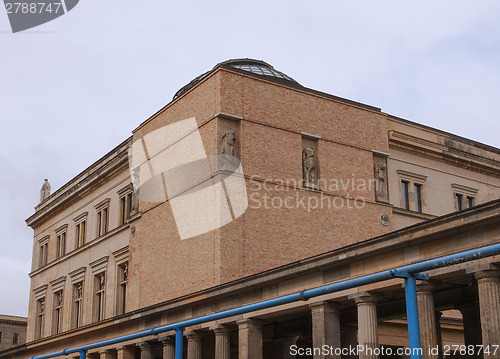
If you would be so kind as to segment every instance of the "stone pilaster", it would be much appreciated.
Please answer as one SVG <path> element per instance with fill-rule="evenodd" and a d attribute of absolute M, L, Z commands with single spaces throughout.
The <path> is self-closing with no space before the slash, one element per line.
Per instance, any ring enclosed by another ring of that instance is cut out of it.
<path fill-rule="evenodd" d="M 238 359 L 263 359 L 262 342 L 262 321 L 255 319 L 245 319 L 237 322 L 238 326 L 238 330 L 239 342 L 238 347 L 239 354 Z"/>
<path fill-rule="evenodd" d="M 422 351 L 422 359 L 439 359 L 439 354 L 433 354 L 429 349 L 439 347 L 434 304 L 434 297 L 432 292 L 435 288 L 433 284 L 423 282 L 417 285 L 417 297 L 419 317 L 420 335 Z"/>
<path fill-rule="evenodd" d="M 117 359 L 135 359 L 135 347 L 125 346 L 121 346 L 123 347 L 118 347 L 116 348 L 117 354 Z"/>
<path fill-rule="evenodd" d="M 226 327 L 221 326 L 214 329 L 215 339 L 215 358 L 219 359 L 230 359 L 230 339 L 231 329 Z"/>
<path fill-rule="evenodd" d="M 172 337 L 168 336 L 166 337 L 160 338 L 161 344 L 162 342 L 162 347 L 163 359 L 175 359 L 175 339 Z"/>
<path fill-rule="evenodd" d="M 145 342 L 140 342 L 142 343 L 137 344 L 141 351 L 140 354 L 140 359 L 154 359 L 153 349 L 151 345 L 149 343 Z"/>
<path fill-rule="evenodd" d="M 187 359 L 201 359 L 202 351 L 201 345 L 202 335 L 196 332 L 191 332 L 186 335 L 187 341 Z"/>
<path fill-rule="evenodd" d="M 482 339 L 482 343 L 484 347 L 496 345 L 500 344 L 500 270 L 487 270 L 485 271 L 479 271 L 473 274 L 477 280 L 480 310 Z M 492 349 L 489 354 L 485 353 L 484 356 L 485 359 L 500 359 L 500 350 L 497 350 L 494 354 Z"/>
<path fill-rule="evenodd" d="M 324 344 L 334 348 L 340 348 L 341 344 L 340 339 L 340 328 L 339 303 L 323 301 L 324 302 L 315 303 L 310 305 L 312 320 L 312 330 L 313 348 L 321 348 Z M 322 359 L 328 357 L 321 354 L 314 356 L 314 359 Z M 340 359 L 340 356 L 330 356 L 329 354 L 328 358 Z"/>
<path fill-rule="evenodd" d="M 460 310 L 463 320 L 465 345 L 468 346 L 472 345 L 475 347 L 482 344 L 481 329 L 481 324 L 479 312 L 479 303 L 473 300 L 461 305 L 456 308 Z M 469 354 L 469 358 L 474 359 L 480 359 L 484 357 L 480 354 L 477 354 L 477 351 L 474 356 Z"/>
<path fill-rule="evenodd" d="M 367 292 L 360 292 L 349 297 L 353 299 L 357 305 L 358 321 L 358 343 L 366 349 L 359 353 L 359 359 L 378 359 L 379 357 L 373 350 L 379 347 L 378 336 L 378 330 L 376 306 L 377 298 Z"/>

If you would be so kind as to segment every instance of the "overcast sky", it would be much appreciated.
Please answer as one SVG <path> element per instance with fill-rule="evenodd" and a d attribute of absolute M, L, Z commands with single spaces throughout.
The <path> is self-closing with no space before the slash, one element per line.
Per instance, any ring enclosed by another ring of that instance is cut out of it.
<path fill-rule="evenodd" d="M 0 157 L 5 170 L 0 177 L 0 198 L 2 211 L 0 219 L 0 314 L 27 315 L 33 231 L 24 224 L 39 199 L 39 191 L 44 178 L 48 178 L 54 191 L 129 136 L 134 128 L 171 100 L 178 89 L 219 62 L 232 58 L 248 57 L 264 60 L 292 77 L 304 86 L 378 107 L 385 112 L 495 146 L 500 148 L 500 124 L 497 106 L 500 98 L 500 6 L 499 0 L 485 1 L 345 1 L 178 1 L 82 0 L 71 12 L 51 22 L 20 33 L 12 34 L 5 10 L 0 9 L 0 113 L 1 128 Z"/>

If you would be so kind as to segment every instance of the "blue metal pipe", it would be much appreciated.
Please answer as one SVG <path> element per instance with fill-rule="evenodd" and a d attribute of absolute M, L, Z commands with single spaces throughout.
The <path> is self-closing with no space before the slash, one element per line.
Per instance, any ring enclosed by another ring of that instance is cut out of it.
<path fill-rule="evenodd" d="M 418 306 L 417 299 L 416 284 L 416 280 L 414 276 L 409 276 L 404 279 L 405 283 L 405 292 L 406 302 L 407 320 L 408 332 L 410 348 L 411 351 L 410 356 L 411 359 L 422 359 L 419 321 Z"/>
<path fill-rule="evenodd" d="M 269 308 L 302 300 L 306 301 L 310 298 L 382 281 L 398 277 L 400 273 L 407 272 L 405 273 L 414 274 L 478 259 L 499 254 L 500 254 L 500 243 L 494 245 L 450 255 L 405 266 L 398 268 L 356 278 L 328 285 L 273 299 L 196 318 L 132 334 L 79 347 L 40 356 L 32 357 L 32 359 L 46 359 L 78 352 L 82 350 L 88 350 L 119 343 L 152 335 L 156 335 L 166 332 L 199 324 Z"/>
<path fill-rule="evenodd" d="M 183 359 L 183 336 L 184 328 L 176 328 L 175 347 L 175 359 Z"/>

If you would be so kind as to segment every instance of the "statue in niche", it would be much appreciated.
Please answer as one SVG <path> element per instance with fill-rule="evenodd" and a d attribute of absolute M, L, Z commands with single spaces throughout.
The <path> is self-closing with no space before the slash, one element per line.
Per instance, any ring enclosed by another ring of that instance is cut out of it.
<path fill-rule="evenodd" d="M 43 298 L 40 302 L 40 313 L 44 313 L 45 301 Z"/>
<path fill-rule="evenodd" d="M 231 129 L 227 129 L 224 133 L 221 140 L 221 163 L 222 169 L 233 169 L 239 166 L 239 162 L 236 156 L 235 146 L 236 136 L 235 131 Z"/>
<path fill-rule="evenodd" d="M 57 296 L 58 306 L 62 306 L 62 292 L 60 291 Z"/>
<path fill-rule="evenodd" d="M 123 279 L 124 281 L 128 280 L 128 264 L 125 264 L 123 267 Z"/>
<path fill-rule="evenodd" d="M 99 278 L 99 289 L 104 289 L 105 285 L 105 277 L 104 273 L 100 275 L 99 274 L 98 280 Z"/>
<path fill-rule="evenodd" d="M 83 290 L 82 283 L 78 283 L 77 288 L 77 298 L 82 298 L 83 294 Z"/>
<path fill-rule="evenodd" d="M 44 179 L 44 182 L 40 191 L 40 202 L 42 202 L 47 198 L 50 196 L 51 187 L 49 181 L 48 183 L 48 179 Z"/>
<path fill-rule="evenodd" d="M 304 186 L 315 186 L 316 184 L 317 173 L 316 164 L 316 155 L 315 150 L 311 147 L 305 147 L 302 152 L 302 160 L 303 174 Z"/>
<path fill-rule="evenodd" d="M 374 166 L 375 188 L 376 200 L 379 201 L 388 202 L 387 186 L 386 182 L 387 174 L 387 165 L 383 162 L 376 162 Z"/>

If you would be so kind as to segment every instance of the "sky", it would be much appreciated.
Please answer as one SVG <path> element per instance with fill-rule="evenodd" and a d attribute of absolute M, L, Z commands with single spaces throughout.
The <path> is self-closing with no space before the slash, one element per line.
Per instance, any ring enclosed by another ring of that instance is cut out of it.
<path fill-rule="evenodd" d="M 500 97 L 500 1 L 425 0 L 329 1 L 178 1 L 82 0 L 73 10 L 53 21 L 13 35 L 5 11 L 0 8 L 0 122 L 1 126 L 0 157 L 5 170 L 0 179 L 0 294 L 0 314 L 27 315 L 33 232 L 24 221 L 34 212 L 44 177 L 49 179 L 53 192 L 128 137 L 133 129 L 170 101 L 176 90 L 223 60 L 246 57 L 264 60 L 307 87 L 381 108 L 384 112 L 495 146 L 500 148 L 500 124 L 497 107 Z"/>

